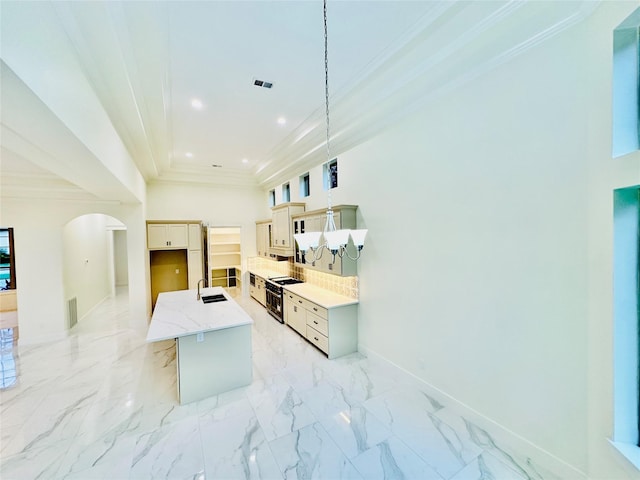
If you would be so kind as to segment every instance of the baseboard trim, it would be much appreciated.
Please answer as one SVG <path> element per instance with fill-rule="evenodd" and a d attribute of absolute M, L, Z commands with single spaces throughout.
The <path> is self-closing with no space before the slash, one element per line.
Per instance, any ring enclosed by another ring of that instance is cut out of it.
<path fill-rule="evenodd" d="M 64 330 L 43 335 L 31 336 L 23 337 L 18 339 L 18 346 L 29 346 L 58 341 L 68 337 L 71 331 L 66 325 Z M 108 299 L 114 296 L 110 293 L 94 305 L 91 309 L 78 319 L 78 323 L 76 325 L 80 324 L 83 320 L 93 313 L 96 309 L 98 307 Z"/>
<path fill-rule="evenodd" d="M 398 365 L 364 345 L 359 343 L 358 351 L 369 359 L 379 362 L 388 368 L 396 369 L 409 380 L 417 385 L 427 393 L 472 423 L 490 433 L 492 438 L 499 447 L 507 452 L 526 457 L 527 463 L 531 463 L 559 478 L 577 480 L 584 480 L 588 478 L 587 474 L 519 435 L 460 401 Z"/>
<path fill-rule="evenodd" d="M 111 293 L 108 293 L 108 294 L 91 307 L 89 310 L 78 319 L 78 324 L 84 320 L 89 316 L 103 303 L 107 300 L 114 297 L 115 295 Z"/>

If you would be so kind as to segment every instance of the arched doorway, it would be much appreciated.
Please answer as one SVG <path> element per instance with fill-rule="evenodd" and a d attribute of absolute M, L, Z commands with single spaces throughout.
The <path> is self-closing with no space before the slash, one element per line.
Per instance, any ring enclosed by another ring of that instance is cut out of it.
<path fill-rule="evenodd" d="M 67 223 L 63 228 L 63 289 L 66 306 L 67 328 L 72 328 L 84 317 L 107 298 L 126 291 L 128 284 L 127 230 L 125 225 L 116 218 L 102 214 L 95 213 L 78 216 Z"/>

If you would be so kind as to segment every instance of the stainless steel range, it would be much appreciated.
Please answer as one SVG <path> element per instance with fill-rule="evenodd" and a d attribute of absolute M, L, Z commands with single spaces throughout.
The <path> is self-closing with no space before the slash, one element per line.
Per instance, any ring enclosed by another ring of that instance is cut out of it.
<path fill-rule="evenodd" d="M 276 277 L 270 278 L 265 282 L 266 288 L 266 306 L 268 313 L 281 323 L 284 323 L 283 300 L 283 285 L 289 285 L 291 284 L 304 283 L 300 280 L 284 276 L 282 277 Z"/>

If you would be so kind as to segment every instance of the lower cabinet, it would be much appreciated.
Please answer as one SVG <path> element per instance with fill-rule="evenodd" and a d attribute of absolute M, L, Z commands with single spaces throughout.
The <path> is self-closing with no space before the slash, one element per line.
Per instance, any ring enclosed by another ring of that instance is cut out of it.
<path fill-rule="evenodd" d="M 328 309 L 322 307 L 304 298 L 285 290 L 285 323 L 327 355 L 329 359 L 340 357 L 357 351 L 357 304 L 339 306 Z"/>
<path fill-rule="evenodd" d="M 292 294 L 287 294 L 287 298 L 291 299 L 295 297 L 295 300 L 290 301 L 285 305 L 286 313 L 286 323 L 301 335 L 306 337 L 306 311 L 302 305 L 302 301 L 300 300 Z"/>
<path fill-rule="evenodd" d="M 265 281 L 262 277 L 255 276 L 255 285 L 250 285 L 250 295 L 255 299 L 261 304 L 266 307 L 266 290 Z"/>

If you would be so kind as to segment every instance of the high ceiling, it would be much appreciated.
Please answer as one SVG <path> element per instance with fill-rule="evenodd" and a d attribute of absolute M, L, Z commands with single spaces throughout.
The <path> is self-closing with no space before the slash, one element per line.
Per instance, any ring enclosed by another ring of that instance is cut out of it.
<path fill-rule="evenodd" d="M 147 182 L 179 181 L 219 185 L 250 185 L 271 186 L 325 160 L 323 17 L 322 1 L 147 1 L 1 2 L 2 131 L 2 194 L 16 194 L 30 184 L 39 185 L 47 180 L 68 193 L 75 188 L 97 198 L 126 197 L 115 184 L 96 185 L 90 178 L 92 166 L 78 170 L 79 159 L 93 158 L 94 167 L 101 168 L 105 153 L 122 147 Z M 332 148 L 336 155 L 371 137 L 421 106 L 584 19 L 598 2 L 476 1 L 328 1 L 329 40 L 329 81 L 331 94 Z M 108 145 L 110 128 L 122 145 Z M 253 85 L 255 80 L 273 83 L 272 89 Z M 32 125 L 41 125 L 41 132 L 35 132 Z"/>

